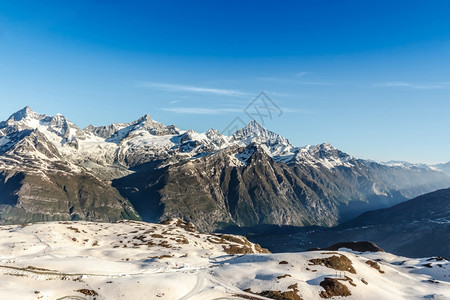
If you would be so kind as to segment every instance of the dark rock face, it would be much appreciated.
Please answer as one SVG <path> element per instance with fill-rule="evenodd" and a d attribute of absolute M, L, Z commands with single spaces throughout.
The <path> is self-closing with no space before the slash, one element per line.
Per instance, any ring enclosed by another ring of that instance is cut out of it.
<path fill-rule="evenodd" d="M 184 218 L 196 224 L 202 230 L 208 231 L 226 228 L 231 226 L 250 227 L 265 224 L 304 226 L 320 225 L 329 227 L 356 214 L 375 208 L 392 205 L 407 200 L 406 196 L 429 188 L 424 186 L 409 190 L 406 186 L 402 191 L 392 190 L 392 182 L 400 181 L 407 173 L 406 169 L 394 175 L 388 167 L 381 166 L 371 167 L 367 162 L 356 162 L 353 167 L 339 167 L 332 170 L 324 168 L 320 169 L 304 164 L 291 165 L 276 161 L 258 146 L 253 144 L 240 148 L 228 148 L 195 160 L 181 162 L 157 169 L 154 165 L 141 169 L 136 173 L 114 181 L 113 185 L 129 200 L 145 220 L 154 222 L 172 217 Z M 382 185 L 384 190 L 388 190 L 390 194 L 376 195 L 373 191 L 374 184 Z M 242 157 L 243 165 L 235 165 L 231 159 L 236 156 Z M 425 173 L 414 174 L 418 181 Z M 386 179 L 380 179 L 383 171 Z"/>
<path fill-rule="evenodd" d="M 354 239 L 367 239 L 375 242 L 387 251 L 411 257 L 420 257 L 438 255 L 450 257 L 450 244 L 442 241 L 450 241 L 450 189 L 445 189 L 424 195 L 400 204 L 394 206 L 390 208 L 378 210 L 365 213 L 353 220 L 344 223 L 335 229 L 344 235 L 347 232 L 354 232 Z"/>
<path fill-rule="evenodd" d="M 344 242 L 338 243 L 328 247 L 320 249 L 313 249 L 313 251 L 322 250 L 336 251 L 342 248 L 345 248 L 350 249 L 354 251 L 361 252 L 384 252 L 384 250 L 379 247 L 375 244 L 374 243 L 365 241 L 366 242 Z"/>
<path fill-rule="evenodd" d="M 112 187 L 87 174 L 49 174 L 45 175 L 9 172 L 3 171 L 0 176 L 3 183 L 0 187 L 0 224 L 17 224 L 29 222 L 65 220 L 76 220 L 107 221 L 112 222 L 122 219 L 140 219 L 133 207 Z"/>
<path fill-rule="evenodd" d="M 166 218 L 175 216 L 184 218 L 196 224 L 201 230 L 212 230 L 230 225 L 251 226 L 262 224 L 291 224 L 301 226 L 317 224 L 329 226 L 335 223 L 338 218 L 338 214 L 335 202 L 337 198 L 330 194 L 330 199 L 323 199 L 322 195 L 326 193 L 326 188 L 313 182 L 312 178 L 302 178 L 303 174 L 298 174 L 290 167 L 284 164 L 276 162 L 262 151 L 253 146 L 244 166 L 233 166 L 230 160 L 231 150 L 227 149 L 213 156 L 209 156 L 193 161 L 172 165 L 159 170 L 150 169 L 141 173 L 147 174 L 133 174 L 127 178 L 116 180 L 114 184 L 131 202 L 141 214 L 144 220 L 153 221 L 155 217 Z M 153 205 L 158 206 L 163 217 L 153 214 L 156 210 L 150 209 Z M 129 185 L 140 181 L 144 183 L 138 186 L 136 191 Z M 157 198 L 157 203 L 151 200 Z M 239 149 L 243 152 L 247 149 Z"/>
<path fill-rule="evenodd" d="M 251 240 L 260 244 L 273 252 L 287 252 L 304 251 L 313 247 L 318 247 L 312 250 L 324 249 L 336 250 L 342 247 L 348 248 L 358 251 L 376 251 L 379 247 L 391 253 L 408 257 L 429 257 L 433 256 L 450 257 L 450 244 L 446 241 L 450 240 L 450 189 L 444 189 L 423 195 L 389 208 L 367 212 L 354 219 L 333 228 L 299 228 L 290 230 L 290 232 L 273 234 L 268 233 L 257 236 L 252 236 Z M 367 243 L 341 243 L 350 240 L 362 240 L 371 241 L 377 245 Z M 330 247 L 327 246 L 333 243 L 338 243 Z"/>
<path fill-rule="evenodd" d="M 0 196 L 1 194 L 0 201 L 0 205 L 7 205 L 12 206 L 17 205 L 19 196 L 17 194 L 20 188 L 22 180 L 25 178 L 23 173 L 14 172 L 0 171 Z"/>
<path fill-rule="evenodd" d="M 413 221 L 437 221 L 441 220 L 445 223 L 446 220 L 450 220 L 450 189 L 443 189 L 417 197 L 413 199 L 386 209 L 377 210 L 365 213 L 351 221 L 344 223 L 339 227 L 343 229 L 357 226 L 367 226 L 371 225 L 409 223 Z"/>

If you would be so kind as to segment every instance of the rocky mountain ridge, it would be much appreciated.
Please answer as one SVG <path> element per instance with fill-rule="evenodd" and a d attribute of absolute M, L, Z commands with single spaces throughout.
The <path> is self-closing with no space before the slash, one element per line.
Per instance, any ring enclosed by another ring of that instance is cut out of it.
<path fill-rule="evenodd" d="M 266 129 L 255 121 L 230 136 L 226 136 L 213 129 L 203 133 L 181 130 L 173 125 L 165 125 L 155 121 L 148 115 L 129 123 L 116 123 L 106 126 L 91 126 L 81 129 L 62 115 L 48 116 L 36 113 L 27 106 L 0 124 L 0 197 L 0 222 L 4 223 L 40 220 L 64 220 L 77 219 L 114 221 L 123 218 L 143 219 L 147 221 L 158 221 L 172 217 L 179 217 L 197 223 L 200 229 L 209 231 L 230 226 L 252 226 L 260 224 L 294 225 L 298 226 L 315 225 L 331 226 L 367 210 L 386 207 L 430 191 L 450 186 L 450 177 L 431 168 L 380 164 L 355 158 L 325 143 L 317 146 L 295 147 L 285 138 Z"/>

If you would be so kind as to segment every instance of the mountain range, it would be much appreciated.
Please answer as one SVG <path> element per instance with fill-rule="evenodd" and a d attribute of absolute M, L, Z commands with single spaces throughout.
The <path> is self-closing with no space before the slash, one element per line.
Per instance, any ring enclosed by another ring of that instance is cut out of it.
<path fill-rule="evenodd" d="M 194 222 L 200 230 L 211 231 L 235 226 L 244 227 L 264 224 L 304 226 L 333 226 L 369 210 L 391 206 L 425 193 L 450 186 L 450 178 L 443 167 L 393 163 L 379 163 L 355 158 L 326 143 L 313 146 L 295 147 L 285 138 L 268 130 L 254 121 L 228 137 L 213 129 L 201 133 L 155 122 L 148 114 L 131 123 L 116 123 L 105 126 L 91 126 L 81 129 L 62 115 L 48 116 L 25 107 L 0 123 L 0 223 L 23 223 L 33 221 L 62 220 L 116 221 L 122 218 L 155 222 L 175 217 Z"/>
<path fill-rule="evenodd" d="M 414 257 L 427 256 L 431 254 L 450 257 L 450 244 L 445 242 L 450 240 L 450 189 L 443 189 L 417 197 L 413 199 L 388 208 L 367 212 L 352 220 L 343 223 L 334 229 L 343 235 L 340 239 L 345 241 L 345 234 L 351 231 L 354 239 L 361 240 L 369 240 L 374 241 L 380 245 L 385 246 L 389 251 L 410 257 Z"/>
<path fill-rule="evenodd" d="M 450 240 L 450 189 L 444 189 L 429 193 L 387 208 L 366 212 L 355 218 L 332 228 L 316 227 L 306 227 L 300 228 L 287 226 L 281 227 L 251 228 L 241 232 L 249 236 L 250 240 L 258 243 L 274 252 L 297 252 L 317 248 L 327 249 L 327 246 L 344 241 L 372 241 L 388 252 L 407 257 L 426 257 L 433 256 L 450 257 L 450 244 L 446 241 Z"/>

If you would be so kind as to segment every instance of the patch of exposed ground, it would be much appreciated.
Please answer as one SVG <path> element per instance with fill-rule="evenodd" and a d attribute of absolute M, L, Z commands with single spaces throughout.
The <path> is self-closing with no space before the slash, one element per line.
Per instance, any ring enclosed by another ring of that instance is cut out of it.
<path fill-rule="evenodd" d="M 194 224 L 193 223 L 184 221 L 180 219 L 177 219 L 175 226 L 179 227 L 189 232 L 197 232 L 197 230 Z M 161 224 L 168 225 L 173 224 L 173 219 L 171 219 L 161 223 Z"/>
<path fill-rule="evenodd" d="M 338 279 L 326 277 L 319 285 L 325 289 L 325 291 L 321 291 L 319 295 L 322 298 L 328 299 L 333 297 L 338 296 L 344 297 L 351 296 L 351 293 L 347 286 L 338 281 L 340 280 Z"/>
<path fill-rule="evenodd" d="M 261 253 L 271 253 L 268 249 L 263 248 L 258 244 L 254 244 L 250 243 L 246 237 L 241 236 L 237 236 L 225 234 L 215 234 L 212 236 L 208 237 L 208 241 L 215 244 L 219 244 L 223 245 L 224 251 L 228 254 L 240 254 Z"/>
<path fill-rule="evenodd" d="M 331 268 L 340 271 L 347 271 L 351 273 L 356 274 L 356 272 L 354 268 L 353 267 L 351 260 L 344 255 L 334 255 L 330 257 L 313 259 L 312 259 L 308 261 L 312 264 L 309 265 L 322 265 L 328 268 Z"/>
<path fill-rule="evenodd" d="M 96 291 L 88 289 L 78 289 L 80 290 L 75 290 L 75 292 L 78 292 L 83 294 L 87 296 L 96 296 L 99 294 Z"/>
<path fill-rule="evenodd" d="M 272 299 L 279 300 L 303 300 L 299 294 L 298 285 L 299 284 L 293 284 L 288 287 L 288 291 L 274 291 L 268 290 L 257 293 L 253 292 L 249 289 L 245 290 L 246 292 Z"/>
<path fill-rule="evenodd" d="M 366 265 L 367 264 L 371 267 L 377 270 L 382 274 L 385 273 L 382 269 L 381 271 L 380 265 L 376 262 L 371 260 L 367 260 L 369 261 L 366 261 Z"/>
<path fill-rule="evenodd" d="M 283 275 L 277 276 L 277 279 L 282 279 L 288 277 L 293 277 L 289 274 L 285 274 Z"/>

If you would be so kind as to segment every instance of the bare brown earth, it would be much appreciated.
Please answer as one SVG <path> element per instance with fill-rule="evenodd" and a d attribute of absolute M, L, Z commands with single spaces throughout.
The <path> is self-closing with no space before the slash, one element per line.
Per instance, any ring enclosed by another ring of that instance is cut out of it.
<path fill-rule="evenodd" d="M 312 266 L 313 265 L 320 265 L 340 271 L 347 271 L 351 273 L 356 274 L 356 272 L 354 268 L 353 267 L 351 260 L 346 257 L 345 255 L 341 255 L 337 254 L 330 257 L 314 259 L 309 260 Z"/>
<path fill-rule="evenodd" d="M 382 271 L 379 264 L 378 263 L 374 261 L 369 260 L 365 262 L 367 263 L 365 264 L 367 264 L 371 267 L 377 270 L 382 274 L 385 272 L 383 271 Z"/>
<path fill-rule="evenodd" d="M 262 296 L 268 298 L 278 300 L 303 300 L 299 294 L 297 293 L 299 292 L 298 288 L 298 284 L 293 284 L 288 287 L 288 289 L 290 290 L 281 292 L 282 291 L 270 291 L 272 290 L 263 291 L 259 293 L 255 293 L 251 291 L 251 289 L 244 290 L 247 292 Z"/>
<path fill-rule="evenodd" d="M 351 293 L 349 289 L 337 279 L 326 277 L 320 284 L 320 286 L 324 288 L 325 290 L 320 293 L 320 297 L 328 299 L 333 297 L 338 296 L 346 297 L 351 295 Z"/>

